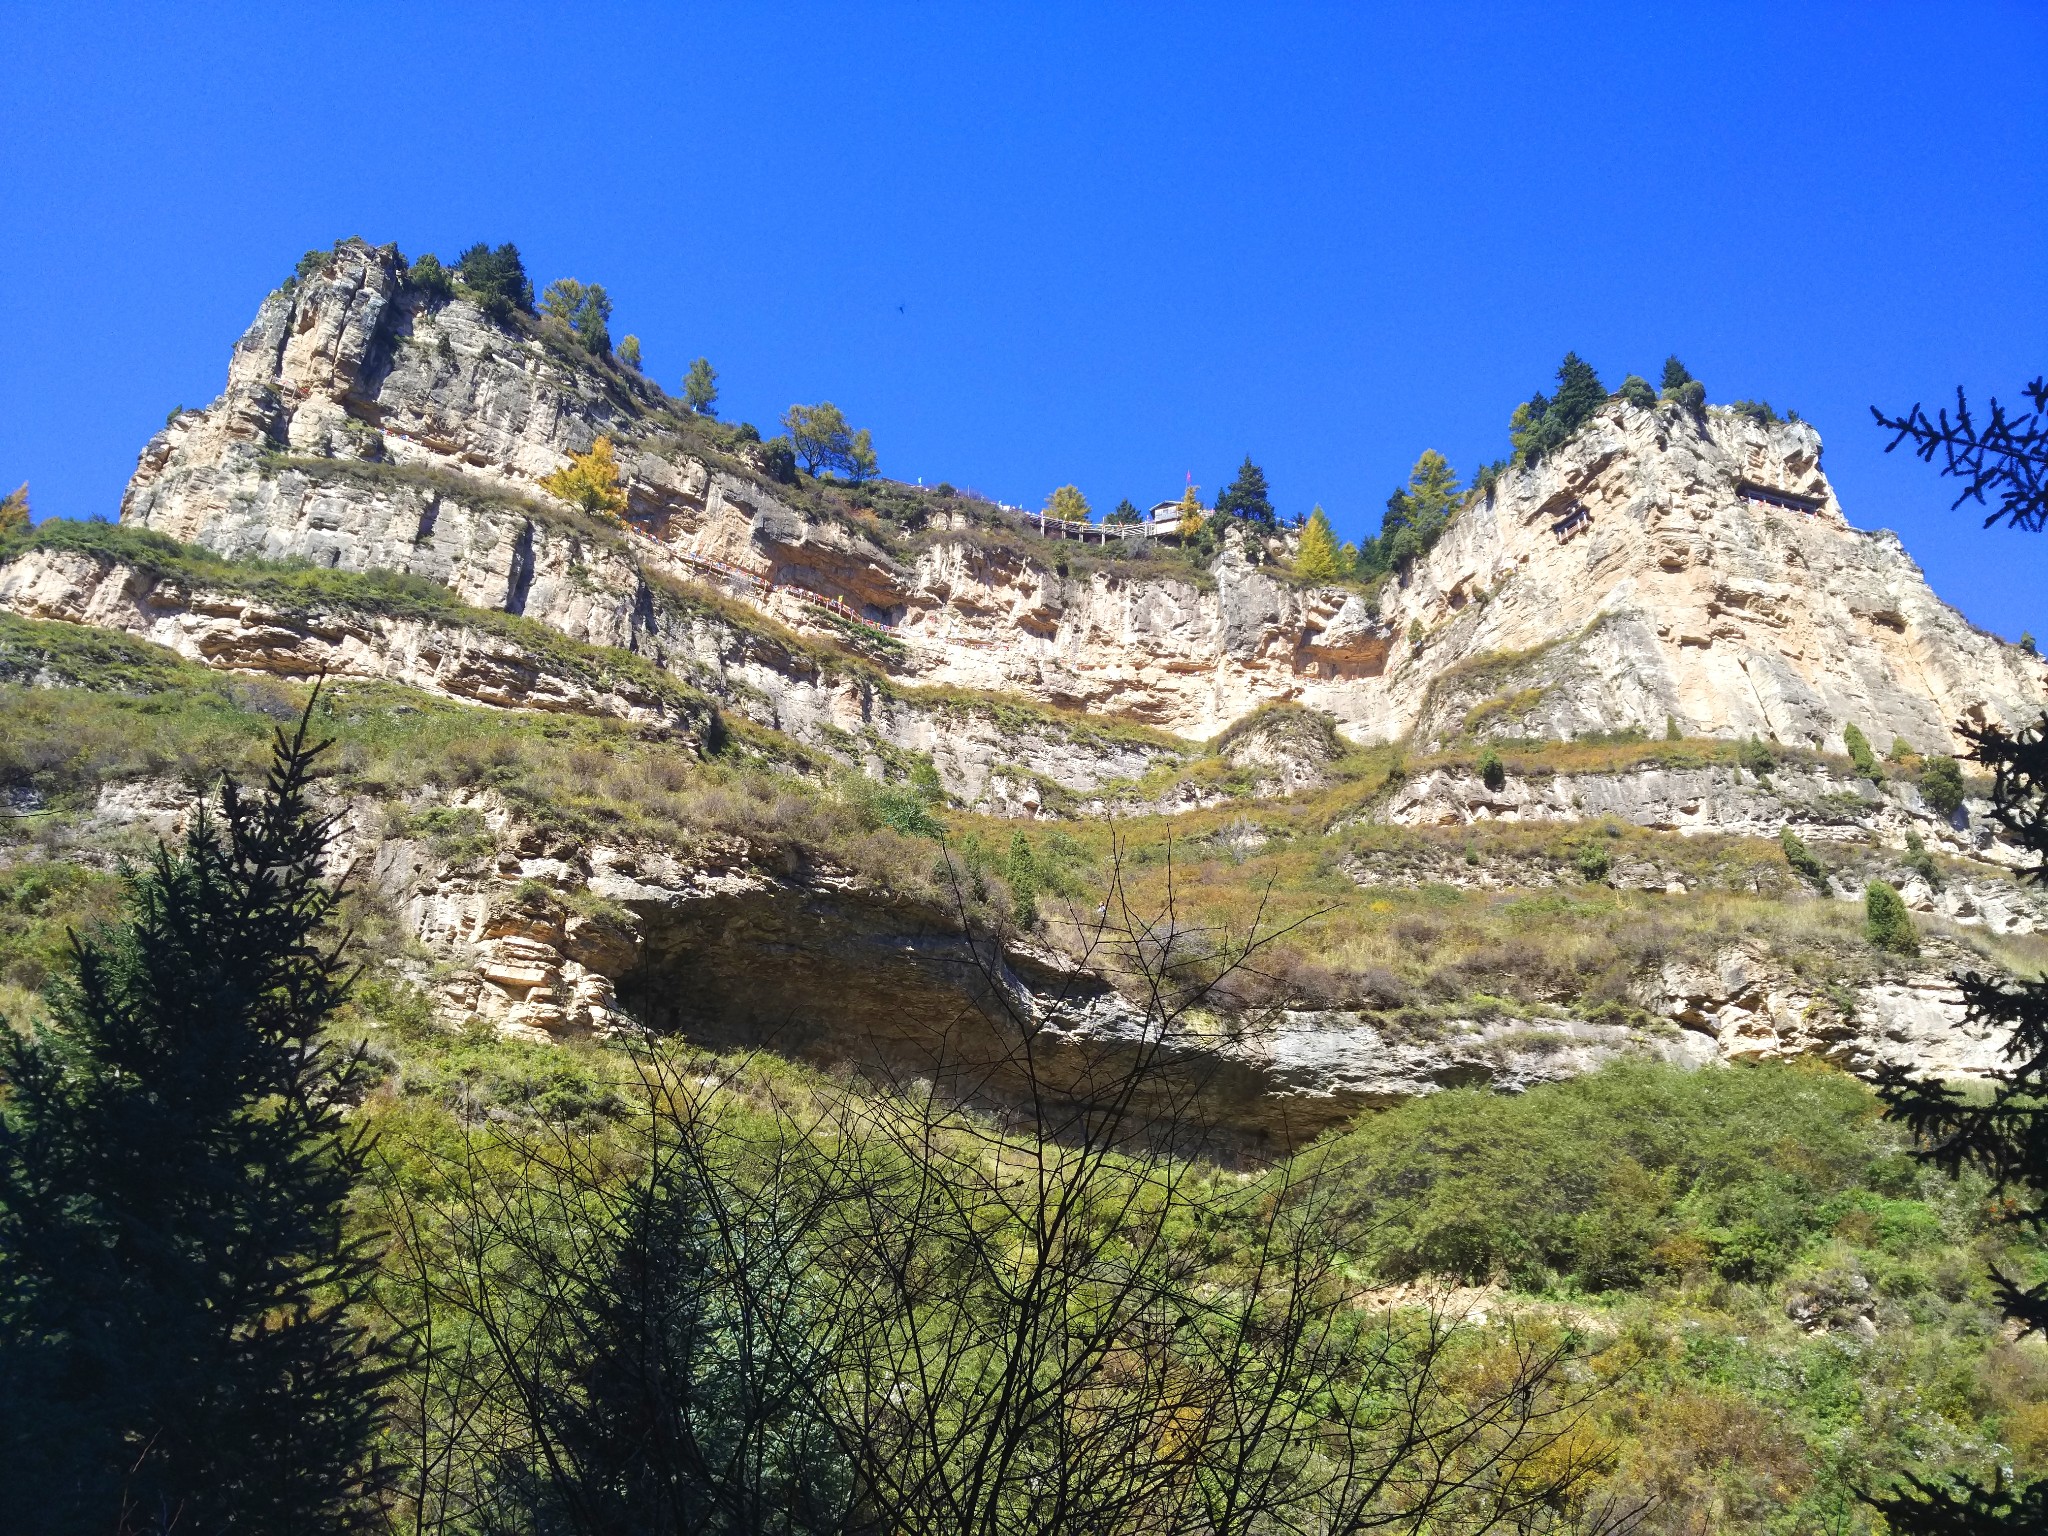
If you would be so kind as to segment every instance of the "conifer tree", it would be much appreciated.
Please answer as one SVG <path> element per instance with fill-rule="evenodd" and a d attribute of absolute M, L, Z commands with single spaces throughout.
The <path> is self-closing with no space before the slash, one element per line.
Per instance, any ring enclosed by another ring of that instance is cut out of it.
<path fill-rule="evenodd" d="M 684 403 L 691 411 L 715 418 L 718 393 L 716 372 L 705 357 L 700 357 L 691 363 L 684 382 Z"/>
<path fill-rule="evenodd" d="M 1676 355 L 1669 355 L 1664 363 L 1661 378 L 1661 395 L 1664 400 L 1676 400 L 1685 386 L 1693 382 L 1693 377 Z"/>
<path fill-rule="evenodd" d="M 601 435 L 588 452 L 572 456 L 570 464 L 538 481 L 542 488 L 588 513 L 615 520 L 623 515 L 629 503 L 611 440 Z"/>
<path fill-rule="evenodd" d="M 568 1284 L 537 1325 L 547 1343 L 548 1369 L 530 1379 L 521 1395 L 536 1453 L 508 1476 L 513 1498 L 535 1517 L 538 1530 L 588 1536 L 630 1532 L 692 1532 L 712 1536 L 796 1536 L 845 1530 L 853 1475 L 819 1406 L 825 1359 L 819 1331 L 804 1313 L 789 1239 L 764 1215 L 720 1195 L 693 1125 L 684 1125 L 685 1140 L 655 1147 L 649 1166 L 620 1194 L 605 1196 L 595 1232 L 577 1248 L 545 1260 L 569 1265 Z"/>
<path fill-rule="evenodd" d="M 347 1311 L 365 1287 L 366 1255 L 344 1236 L 343 1205 L 365 1162 L 365 1145 L 344 1118 L 369 1076 L 363 1055 L 337 1052 L 322 1031 L 349 984 L 339 949 L 322 938 L 338 897 L 319 874 L 332 823 L 309 804 L 311 704 L 293 736 L 278 735 L 266 790 L 252 801 L 224 783 L 218 820 L 199 809 L 178 853 L 162 847 L 130 882 L 124 921 L 74 941 L 69 973 L 49 989 L 50 1020 L 25 1034 L 0 1029 L 0 1069 L 11 1089 L 0 1123 L 0 1478 L 11 1532 L 313 1532 L 348 1530 L 365 1490 L 365 1460 L 378 1425 L 382 1359 Z"/>
<path fill-rule="evenodd" d="M 1218 513 L 1231 515 L 1270 530 L 1276 525 L 1276 516 L 1271 504 L 1267 480 L 1262 469 L 1256 465 L 1247 454 L 1235 478 L 1217 499 L 1216 509 Z"/>
<path fill-rule="evenodd" d="M 1068 484 L 1056 488 L 1047 500 L 1044 510 L 1046 516 L 1063 520 L 1084 523 L 1090 521 L 1091 509 L 1085 496 L 1076 485 Z"/>
<path fill-rule="evenodd" d="M 1322 508 L 1318 504 L 1312 511 L 1303 529 L 1294 564 L 1295 573 L 1306 581 L 1336 581 L 1343 573 L 1343 562 L 1330 524 Z"/>
<path fill-rule="evenodd" d="M 2036 1237 L 2048 1232 L 2048 980 L 2007 982 L 1973 973 L 1956 977 L 1971 1020 L 2005 1032 L 2005 1066 L 1995 1075 L 1988 1098 L 1964 1094 L 1946 1082 L 1913 1078 L 1897 1066 L 1880 1073 L 1879 1092 L 1920 1141 L 1920 1156 L 1952 1174 L 1969 1165 L 1987 1174 L 2002 1193 L 2001 1219 Z M 1971 424 L 1929 423 L 1916 406 L 1906 418 L 1877 420 L 1916 442 L 1930 460 L 1936 447 L 1949 449 L 1942 473 L 1970 482 L 1961 500 L 1993 488 L 2003 495 L 1986 524 L 2005 518 L 2011 527 L 2041 528 L 2043 437 L 2031 419 L 2007 421 L 1993 404 L 1996 433 L 1988 438 Z M 2048 1478 L 2008 1488 L 2002 1471 L 1989 1484 L 1931 1482 L 1909 1474 L 1899 1488 L 1868 1498 L 1899 1536 L 2016 1536 L 2048 1530 Z M 2028 878 L 2048 881 L 2048 714 L 2031 728 L 2014 731 L 1999 725 L 1962 727 L 1973 757 L 1992 773 L 1991 814 L 2016 844 L 2036 857 Z M 2031 1285 L 2001 1273 L 1994 1281 L 1999 1304 L 2021 1334 L 2048 1333 L 2048 1280 Z M 1937 756 L 1922 780 L 1923 793 L 1937 806 L 1960 807 L 1963 787 L 1951 759 Z M 2037 382 L 2031 390 L 2038 413 L 2048 413 L 2048 390 Z M 1943 763 L 1949 768 L 1938 787 L 1930 782 Z"/>

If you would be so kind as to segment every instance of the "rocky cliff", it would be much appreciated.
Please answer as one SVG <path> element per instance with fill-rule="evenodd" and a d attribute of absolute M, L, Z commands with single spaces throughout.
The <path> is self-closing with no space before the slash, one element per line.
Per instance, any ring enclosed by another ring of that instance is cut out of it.
<path fill-rule="evenodd" d="M 168 765 L 218 767 L 216 726 L 267 726 L 280 704 L 220 675 L 333 679 L 373 730 L 348 749 L 368 761 L 427 707 L 454 714 L 408 763 L 358 773 L 338 855 L 378 904 L 398 968 L 444 1019 L 545 1038 L 656 1028 L 837 1058 L 972 1047 L 1006 1005 L 1057 1022 L 1058 1053 L 1076 1080 L 1144 1037 L 1146 1012 L 1068 931 L 1109 886 L 1165 904 L 1164 932 L 1226 933 L 1255 889 L 1307 926 L 1258 984 L 1205 1010 L 1183 1047 L 1229 1124 L 1283 1142 L 1401 1096 L 1470 1081 L 1515 1088 L 1635 1051 L 1695 1062 L 1800 1054 L 1982 1074 L 1996 1058 L 1944 977 L 1949 965 L 2028 966 L 2048 915 L 1975 800 L 1938 814 L 1906 759 L 1870 777 L 1833 758 L 1852 720 L 1881 747 L 1948 752 L 1958 721 L 2026 718 L 2048 699 L 2042 662 L 1971 627 L 1935 597 L 1896 539 L 1846 524 L 1809 426 L 1614 401 L 1562 448 L 1468 502 L 1437 546 L 1377 592 L 1292 581 L 1283 544 L 1231 535 L 1206 569 L 1174 553 L 1058 543 L 980 503 L 888 486 L 892 518 L 809 478 L 777 479 L 747 435 L 693 414 L 547 322 L 419 293 L 395 251 L 352 241 L 264 302 L 213 405 L 177 416 L 145 449 L 115 527 L 49 525 L 0 548 L 0 703 L 16 739 L 0 743 L 0 786 L 17 821 L 0 860 L 110 865 L 136 827 L 161 829 L 189 798 Z M 617 443 L 629 494 L 624 519 L 593 518 L 549 496 L 539 481 L 603 435 Z M 1851 904 L 1873 877 L 1899 886 L 1927 936 L 1923 959 L 1869 953 Z M 51 695 L 106 696 L 125 724 L 77 745 Z M 156 732 L 159 689 L 191 739 L 115 769 L 121 731 Z M 989 942 L 961 938 L 960 893 L 990 906 Z M 147 643 L 65 658 L 71 631 Z M 1827 877 L 1788 865 L 1782 833 L 1818 848 Z M 575 774 L 545 766 L 565 730 Z"/>
<path fill-rule="evenodd" d="M 1108 559 L 1063 574 L 1065 546 L 981 538 L 938 504 L 918 540 L 889 540 L 761 474 L 748 446 L 684 411 L 642 378 L 526 320 L 495 321 L 465 300 L 434 301 L 410 289 L 396 251 L 346 241 L 323 270 L 271 295 L 235 349 L 221 399 L 172 421 L 144 450 L 122 518 L 233 557 L 299 558 L 348 570 L 405 570 L 444 584 L 468 603 L 529 616 L 579 640 L 668 656 L 651 590 L 664 580 L 704 583 L 804 634 L 841 636 L 847 624 L 811 599 L 835 599 L 888 630 L 873 659 L 903 682 L 1005 692 L 1205 738 L 1265 701 L 1290 700 L 1329 713 L 1352 740 L 1483 732 L 1554 737 L 1630 727 L 1823 746 L 1853 720 L 1877 742 L 1948 750 L 1958 720 L 2022 718 L 2048 699 L 2042 662 L 1973 628 L 1935 596 L 1893 535 L 1852 530 L 1827 483 L 1812 427 L 1618 402 L 1537 467 L 1510 472 L 1374 605 L 1362 591 L 1295 586 L 1239 540 L 1202 580 Z M 620 443 L 631 503 L 623 530 L 580 519 L 536 483 L 602 434 Z"/>

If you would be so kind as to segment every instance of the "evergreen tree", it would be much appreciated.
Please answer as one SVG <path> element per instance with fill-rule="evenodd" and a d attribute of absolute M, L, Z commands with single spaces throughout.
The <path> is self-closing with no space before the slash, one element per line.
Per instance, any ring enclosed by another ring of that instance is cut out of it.
<path fill-rule="evenodd" d="M 1931 809 L 1945 819 L 1950 818 L 1962 807 L 1966 798 L 1966 788 L 1955 758 L 1945 755 L 1936 755 L 1928 761 L 1920 776 L 1919 787 L 1923 798 Z"/>
<path fill-rule="evenodd" d="M 690 1532 L 713 1536 L 794 1536 L 843 1530 L 853 1477 L 819 1405 L 825 1356 L 797 1285 L 795 1256 L 772 1215 L 739 1208 L 718 1193 L 698 1145 L 658 1145 L 647 1169 L 612 1203 L 592 1241 L 564 1257 L 576 1270 L 564 1298 L 540 1324 L 549 1339 L 549 1370 L 522 1393 L 538 1454 L 508 1479 L 541 1530 L 587 1536 L 623 1536 L 630 1532 Z"/>
<path fill-rule="evenodd" d="M 517 247 L 508 242 L 493 249 L 481 243 L 471 246 L 458 260 L 456 275 L 461 286 L 486 313 L 501 321 L 509 318 L 514 311 L 531 312 L 533 308 L 533 291 Z"/>
<path fill-rule="evenodd" d="M 716 372 L 703 356 L 692 362 L 684 381 L 684 403 L 691 411 L 715 418 L 718 393 Z"/>
<path fill-rule="evenodd" d="M 1295 573 L 1303 579 L 1313 581 L 1333 581 L 1346 573 L 1346 567 L 1339 550 L 1330 524 L 1322 508 L 1316 505 L 1303 528 L 1294 564 Z"/>
<path fill-rule="evenodd" d="M 1276 516 L 1270 501 L 1268 486 L 1264 473 L 1247 454 L 1235 478 L 1218 498 L 1215 510 L 1221 514 L 1228 514 L 1268 529 L 1276 527 Z"/>
<path fill-rule="evenodd" d="M 1853 721 L 1846 723 L 1843 734 L 1845 751 L 1858 775 L 1876 782 L 1882 780 L 1882 770 L 1867 737 Z"/>
<path fill-rule="evenodd" d="M 1866 884 L 1866 938 L 1874 947 L 1909 956 L 1919 954 L 1918 938 L 1909 911 L 1898 891 L 1887 882 L 1872 879 Z"/>
<path fill-rule="evenodd" d="M 1143 513 L 1127 498 L 1122 498 L 1103 521 L 1108 524 L 1135 524 L 1143 521 Z"/>
<path fill-rule="evenodd" d="M 616 357 L 621 364 L 636 371 L 640 369 L 642 360 L 641 345 L 636 335 L 628 334 L 617 344 Z"/>
<path fill-rule="evenodd" d="M 1914 1079 L 1895 1066 L 1879 1074 L 1879 1093 L 1920 1140 L 1919 1156 L 1952 1173 L 1970 1165 L 1986 1173 L 2004 1196 L 2000 1218 L 2037 1237 L 2048 1232 L 2048 980 L 2004 982 L 1973 973 L 1957 976 L 1971 1020 L 2006 1031 L 2005 1067 L 1996 1074 L 1988 1100 L 1965 1094 L 1943 1081 Z M 1930 460 L 1937 446 L 1948 449 L 1944 473 L 1970 482 L 1964 498 L 1998 489 L 2003 497 L 1987 523 L 2006 518 L 2012 527 L 2041 527 L 2043 438 L 2029 419 L 2007 421 L 1993 404 L 1995 433 L 1987 438 L 1969 422 L 1930 424 L 1916 406 L 1907 418 L 1879 422 L 1916 441 Z M 2048 1478 L 2008 1489 L 2001 1472 L 1990 1485 L 1937 1485 L 1908 1474 L 1901 1489 L 1869 1499 L 1900 1536 L 2016 1536 L 2048 1529 Z M 2027 877 L 2048 880 L 2048 715 L 2031 728 L 2012 732 L 1999 725 L 1963 728 L 1974 758 L 1992 773 L 1991 815 L 2036 862 Z M 2048 1280 L 2029 1286 L 2001 1274 L 1995 1280 L 1999 1304 L 2022 1334 L 2048 1333 Z M 1962 784 L 1951 759 L 1936 757 L 1922 778 L 1922 794 L 1953 809 L 1961 804 Z M 2048 412 L 2048 390 L 2038 382 L 2031 388 L 2038 412 Z M 1938 789 L 1931 782 L 1941 764 L 1949 767 Z"/>
<path fill-rule="evenodd" d="M 608 325 L 614 307 L 602 284 L 584 284 L 572 278 L 563 278 L 550 283 L 542 294 L 542 309 L 549 316 L 562 322 L 590 352 L 600 355 L 608 354 L 612 349 Z"/>
<path fill-rule="evenodd" d="M 49 988 L 50 1021 L 23 1035 L 0 1028 L 0 1070 L 11 1089 L 0 1124 L 0 1476 L 13 1532 L 331 1532 L 349 1528 L 364 1491 L 366 1457 L 378 1424 L 382 1358 L 347 1312 L 364 1291 L 367 1259 L 343 1234 L 343 1208 L 366 1151 L 344 1116 L 370 1076 L 362 1055 L 336 1052 L 322 1030 L 348 986 L 339 951 L 320 938 L 339 898 L 319 876 L 332 822 L 312 811 L 307 790 L 320 747 L 308 743 L 311 704 L 293 736 L 279 735 L 266 791 L 252 802 L 225 783 L 218 821 L 199 810 L 178 854 L 162 847 L 130 882 L 124 922 L 75 941 L 68 975 Z"/>
<path fill-rule="evenodd" d="M 1532 466 L 1565 442 L 1605 404 L 1609 396 L 1592 367 L 1570 351 L 1563 360 L 1557 372 L 1558 388 L 1555 397 L 1548 398 L 1539 392 L 1517 408 L 1510 420 L 1511 443 L 1524 464 Z"/>
<path fill-rule="evenodd" d="M 1693 382 L 1693 377 L 1677 357 L 1672 355 L 1665 360 L 1661 377 L 1661 395 L 1664 400 L 1677 400 L 1685 386 Z"/>

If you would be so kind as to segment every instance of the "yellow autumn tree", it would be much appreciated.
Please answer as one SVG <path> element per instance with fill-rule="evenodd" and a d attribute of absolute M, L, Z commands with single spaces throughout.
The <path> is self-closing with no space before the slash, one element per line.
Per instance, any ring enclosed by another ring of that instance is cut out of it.
<path fill-rule="evenodd" d="M 1331 526 L 1322 508 L 1318 504 L 1312 511 L 1303 528 L 1294 562 L 1294 572 L 1302 579 L 1314 581 L 1333 581 L 1343 574 L 1340 551 Z"/>
<path fill-rule="evenodd" d="M 588 513 L 618 520 L 626 510 L 627 498 L 611 440 L 601 435 L 586 454 L 572 455 L 570 465 L 538 481 L 543 489 Z"/>
<path fill-rule="evenodd" d="M 0 498 L 0 537 L 27 531 L 31 522 L 28 498 L 28 486 L 25 482 L 18 489 Z"/>
<path fill-rule="evenodd" d="M 1194 486 L 1189 484 L 1179 504 L 1180 519 L 1179 530 L 1182 537 L 1189 537 L 1198 531 L 1203 521 L 1203 510 Z"/>

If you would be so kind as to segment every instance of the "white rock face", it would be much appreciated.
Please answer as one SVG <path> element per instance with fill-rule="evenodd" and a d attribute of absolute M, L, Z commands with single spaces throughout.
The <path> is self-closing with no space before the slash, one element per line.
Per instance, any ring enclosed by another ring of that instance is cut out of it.
<path fill-rule="evenodd" d="M 1203 738 L 1264 702 L 1293 701 L 1330 713 L 1354 739 L 1456 731 L 1555 736 L 1629 726 L 1832 746 L 1851 720 L 1882 746 L 1901 736 L 1921 751 L 1952 749 L 1957 720 L 2023 719 L 2048 701 L 2043 662 L 1972 628 L 1936 598 L 1894 536 L 1850 529 L 1820 468 L 1820 442 L 1811 427 L 1616 403 L 1537 469 L 1512 472 L 1371 610 L 1363 595 L 1340 588 L 1297 590 L 1233 547 L 1215 566 L 1212 586 L 1132 567 L 1067 579 L 1044 560 L 949 536 L 900 561 L 847 525 L 804 516 L 765 477 L 693 456 L 660 426 L 666 403 L 639 376 L 551 346 L 543 336 L 497 324 L 464 300 L 430 307 L 406 286 L 395 251 L 347 243 L 326 272 L 270 297 L 233 353 L 227 391 L 203 412 L 185 413 L 150 441 L 124 500 L 122 518 L 222 552 L 421 573 L 480 605 L 530 615 L 584 641 L 640 648 L 655 628 L 649 578 L 702 581 L 708 559 L 760 574 L 772 591 L 735 583 L 730 595 L 803 631 L 832 627 L 795 589 L 824 594 L 891 625 L 900 644 L 879 659 L 904 680 L 1021 694 Z M 617 439 L 629 478 L 630 532 L 579 527 L 535 483 L 603 433 Z M 1745 499 L 1743 486 L 1812 499 L 1812 513 Z M 1553 527 L 1581 510 L 1586 517 L 1563 539 Z"/>

